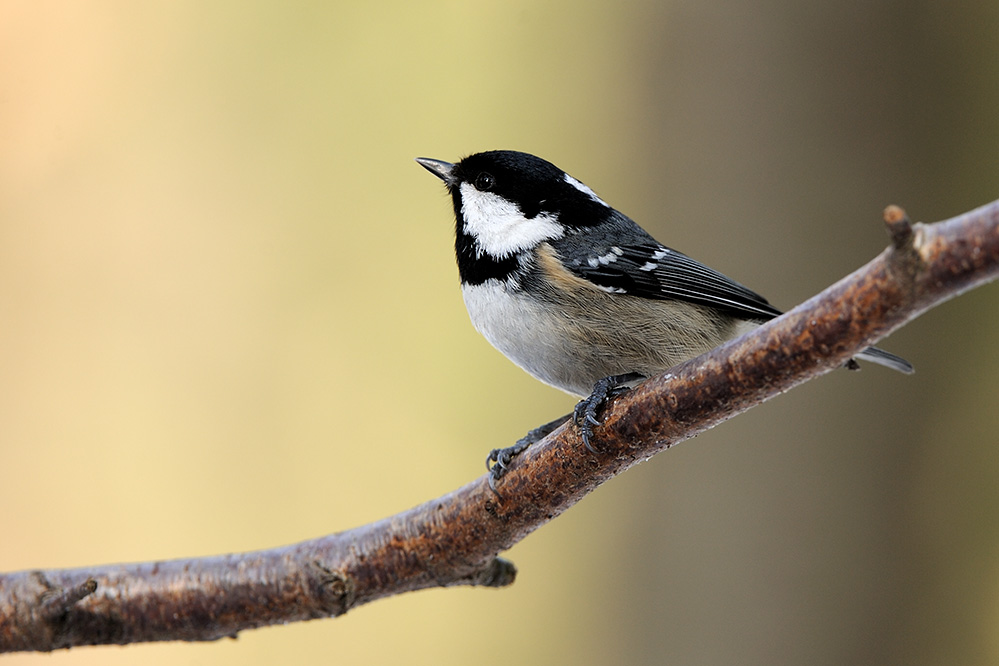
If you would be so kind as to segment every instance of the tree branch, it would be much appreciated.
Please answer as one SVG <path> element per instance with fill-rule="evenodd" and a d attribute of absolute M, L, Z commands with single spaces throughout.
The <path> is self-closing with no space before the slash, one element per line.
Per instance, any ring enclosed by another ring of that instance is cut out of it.
<path fill-rule="evenodd" d="M 75 646 L 169 640 L 215 640 L 249 628 L 337 615 L 378 598 L 429 587 L 459 585 L 504 586 L 514 581 L 515 567 L 496 556 L 563 511 L 611 477 L 660 452 L 809 379 L 838 368 L 858 352 L 935 305 L 999 276 L 999 205 L 997 201 L 959 217 L 932 225 L 910 225 L 901 209 L 890 206 L 884 214 L 893 245 L 867 265 L 785 315 L 748 334 L 650 380 L 615 401 L 604 413 L 604 425 L 596 430 L 599 454 L 587 453 L 574 426 L 564 426 L 517 458 L 493 494 L 484 476 L 454 492 L 397 515 L 363 527 L 277 549 L 196 559 L 0 575 L 0 651 L 44 651 Z"/>

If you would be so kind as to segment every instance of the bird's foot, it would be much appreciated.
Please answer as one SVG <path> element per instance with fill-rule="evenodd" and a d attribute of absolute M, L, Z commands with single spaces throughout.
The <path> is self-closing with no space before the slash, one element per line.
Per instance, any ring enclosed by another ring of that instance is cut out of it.
<path fill-rule="evenodd" d="M 627 374 L 614 375 L 603 378 L 596 383 L 590 396 L 579 402 L 575 407 L 573 417 L 574 422 L 580 430 L 583 443 L 590 452 L 597 453 L 592 444 L 594 426 L 601 425 L 602 421 L 598 417 L 599 413 L 610 399 L 630 390 L 628 384 L 644 378 L 644 375 L 637 373 L 625 373 Z"/>
<path fill-rule="evenodd" d="M 569 420 L 572 415 L 566 415 L 532 430 L 510 447 L 494 449 L 487 455 L 486 466 L 489 471 L 489 486 L 495 492 L 495 485 L 506 473 L 514 458 L 536 442 L 541 440 L 564 423 Z"/>

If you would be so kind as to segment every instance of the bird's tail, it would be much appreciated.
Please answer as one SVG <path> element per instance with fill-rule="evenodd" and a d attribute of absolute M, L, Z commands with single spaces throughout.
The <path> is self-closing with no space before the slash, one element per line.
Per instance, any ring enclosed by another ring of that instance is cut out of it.
<path fill-rule="evenodd" d="M 900 357 L 878 348 L 874 347 L 870 347 L 857 355 L 857 358 L 881 365 L 909 375 L 914 372 L 913 366 L 907 361 Z"/>

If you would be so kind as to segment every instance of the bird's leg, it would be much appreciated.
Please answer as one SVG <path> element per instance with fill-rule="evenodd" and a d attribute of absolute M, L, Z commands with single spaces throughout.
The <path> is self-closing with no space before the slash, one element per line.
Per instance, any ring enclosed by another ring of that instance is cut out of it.
<path fill-rule="evenodd" d="M 499 449 L 493 449 L 487 457 L 486 466 L 490 473 L 489 485 L 495 490 L 495 482 L 502 478 L 514 458 L 536 442 L 542 439 L 571 418 L 572 414 L 567 414 L 530 431 L 512 446 Z"/>
<path fill-rule="evenodd" d="M 590 452 L 597 453 L 591 443 L 593 436 L 593 427 L 602 423 L 597 417 L 607 401 L 629 390 L 628 384 L 646 377 L 639 373 L 626 373 L 605 377 L 596 383 L 590 396 L 576 404 L 573 416 L 574 423 L 579 427 L 584 444 Z"/>
<path fill-rule="evenodd" d="M 597 382 L 590 396 L 577 404 L 572 414 L 565 415 L 530 431 L 512 446 L 492 450 L 487 457 L 486 464 L 490 474 L 489 483 L 491 489 L 496 490 L 495 484 L 505 475 L 513 459 L 533 444 L 547 436 L 571 418 L 580 429 L 583 442 L 589 451 L 596 453 L 591 442 L 593 437 L 592 426 L 601 424 L 598 415 L 607 401 L 629 390 L 628 384 L 646 378 L 641 373 L 626 373 L 605 377 Z"/>

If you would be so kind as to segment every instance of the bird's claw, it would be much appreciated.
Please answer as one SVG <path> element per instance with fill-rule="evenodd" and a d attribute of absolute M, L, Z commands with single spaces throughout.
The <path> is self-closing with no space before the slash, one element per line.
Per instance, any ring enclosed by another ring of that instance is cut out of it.
<path fill-rule="evenodd" d="M 514 457 L 518 455 L 532 443 L 529 439 L 529 435 L 518 440 L 516 444 L 510 447 L 493 449 L 486 458 L 486 467 L 489 472 L 489 477 L 488 481 L 491 491 L 496 492 L 496 482 L 504 476 L 508 469 Z"/>
<path fill-rule="evenodd" d="M 536 442 L 548 435 L 568 420 L 571 415 L 566 415 L 532 430 L 510 447 L 494 449 L 487 455 L 486 464 L 489 475 L 488 483 L 492 491 L 496 492 L 496 484 L 507 472 L 514 458 Z"/>
<path fill-rule="evenodd" d="M 627 373 L 603 378 L 596 383 L 590 396 L 579 402 L 574 409 L 573 418 L 574 422 L 580 431 L 581 438 L 587 450 L 594 454 L 598 451 L 592 446 L 593 437 L 593 427 L 603 425 L 598 415 L 609 400 L 629 390 L 626 384 L 643 378 L 643 375 L 636 373 Z"/>

